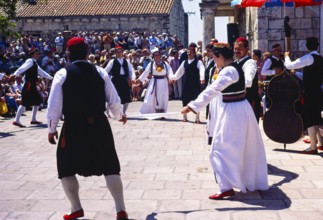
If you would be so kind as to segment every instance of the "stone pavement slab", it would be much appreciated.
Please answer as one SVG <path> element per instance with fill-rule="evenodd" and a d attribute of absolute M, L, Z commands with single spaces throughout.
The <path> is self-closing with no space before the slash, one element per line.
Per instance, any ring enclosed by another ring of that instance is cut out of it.
<path fill-rule="evenodd" d="M 300 140 L 293 144 L 288 144 L 286 152 L 282 144 L 273 142 L 264 134 L 261 122 L 260 127 L 265 145 L 268 164 L 270 189 L 263 192 L 249 192 L 245 194 L 237 191 L 234 197 L 218 201 L 209 201 L 208 196 L 218 191 L 209 160 L 209 147 L 206 143 L 205 126 L 205 112 L 201 113 L 202 124 L 192 123 L 195 119 L 193 114 L 188 114 L 189 122 L 185 123 L 181 122 L 181 114 L 173 115 L 165 120 L 145 120 L 132 117 L 138 114 L 141 102 L 130 103 L 128 114 L 129 119 L 126 125 L 110 120 L 122 169 L 121 173 L 124 189 L 125 203 L 131 220 L 212 220 L 216 219 L 227 220 L 289 220 L 300 219 L 323 220 L 323 165 L 322 152 L 318 155 L 304 155 L 297 153 L 308 146 Z M 69 210 L 69 203 L 64 193 L 57 175 L 56 166 L 56 146 L 50 145 L 47 141 L 47 129 L 45 124 L 39 126 L 29 125 L 32 112 L 28 111 L 21 119 L 26 128 L 20 128 L 12 126 L 13 119 L 0 119 L 0 219 L 9 220 L 15 219 L 28 220 L 57 220 L 62 219 L 63 214 Z M 78 177 L 80 185 L 80 195 L 86 217 L 80 219 L 115 220 L 115 207 L 111 196 L 105 185 L 104 177 Z M 169 112 L 179 112 L 181 108 L 181 101 L 169 101 Z M 38 113 L 38 119 L 45 122 L 46 109 Z"/>

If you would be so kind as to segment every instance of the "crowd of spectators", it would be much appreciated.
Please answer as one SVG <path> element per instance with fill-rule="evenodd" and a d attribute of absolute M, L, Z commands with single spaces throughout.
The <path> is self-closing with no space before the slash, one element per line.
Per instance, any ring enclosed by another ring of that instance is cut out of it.
<path fill-rule="evenodd" d="M 119 44 L 123 49 L 124 58 L 129 60 L 137 77 L 144 71 L 148 63 L 152 61 L 151 52 L 154 48 L 158 48 L 165 62 L 169 62 L 174 59 L 174 55 L 183 52 L 184 48 L 179 38 L 175 35 L 169 33 L 147 32 L 138 33 L 136 32 L 84 32 L 71 32 L 70 37 L 80 36 L 84 38 L 88 44 L 90 48 L 88 61 L 103 68 L 105 68 L 109 61 L 115 57 L 115 47 Z M 0 115 L 13 117 L 21 101 L 21 91 L 23 83 L 23 76 L 15 77 L 11 75 L 25 62 L 28 57 L 28 52 L 33 48 L 38 48 L 41 54 L 41 58 L 37 61 L 39 66 L 48 73 L 53 76 L 59 69 L 64 67 L 67 63 L 64 48 L 64 43 L 67 40 L 60 31 L 53 39 L 46 38 L 45 40 L 38 36 L 23 36 L 18 39 L 9 41 L 4 39 L 0 42 L 0 102 L 6 102 L 9 111 L 5 114 L 0 111 Z M 39 78 L 38 85 L 38 89 L 43 101 L 41 108 L 46 108 L 46 101 L 50 88 L 50 82 L 45 79 Z M 142 100 L 145 84 L 139 87 L 133 84 L 132 89 L 133 101 Z M 172 99 L 173 95 L 171 92 L 170 96 Z"/>

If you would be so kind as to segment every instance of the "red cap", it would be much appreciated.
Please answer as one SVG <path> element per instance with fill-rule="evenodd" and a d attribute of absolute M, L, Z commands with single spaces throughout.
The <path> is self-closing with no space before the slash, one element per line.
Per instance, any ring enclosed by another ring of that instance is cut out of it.
<path fill-rule="evenodd" d="M 119 49 L 123 49 L 121 46 L 117 45 L 115 46 L 115 50 Z"/>
<path fill-rule="evenodd" d="M 72 39 L 68 40 L 67 44 L 67 48 L 80 46 L 81 45 L 86 45 L 86 43 L 84 39 L 80 37 L 73 37 L 75 38 L 70 38 Z"/>

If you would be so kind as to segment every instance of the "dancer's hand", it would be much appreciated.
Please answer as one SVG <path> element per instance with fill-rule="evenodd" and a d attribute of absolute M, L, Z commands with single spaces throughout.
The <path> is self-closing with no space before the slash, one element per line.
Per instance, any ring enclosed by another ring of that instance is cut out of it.
<path fill-rule="evenodd" d="M 58 135 L 57 131 L 54 133 L 49 133 L 48 136 L 48 140 L 50 144 L 56 144 L 55 138 L 58 139 Z"/>

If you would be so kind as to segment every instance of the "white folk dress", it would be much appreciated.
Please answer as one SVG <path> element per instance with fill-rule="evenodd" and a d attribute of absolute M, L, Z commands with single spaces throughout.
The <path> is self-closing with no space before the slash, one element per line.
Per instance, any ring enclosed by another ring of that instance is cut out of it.
<path fill-rule="evenodd" d="M 213 139 L 211 147 L 210 160 L 221 192 L 235 188 L 241 190 L 242 192 L 258 190 L 264 190 L 268 189 L 267 171 L 267 165 L 263 141 L 260 130 L 251 107 L 247 100 L 227 103 L 225 102 L 217 102 L 216 117 L 213 134 Z M 198 112 L 209 103 L 223 90 L 230 85 L 238 81 L 239 75 L 237 71 L 234 67 L 228 66 L 223 69 L 215 81 L 206 89 L 201 93 L 197 99 L 187 105 L 196 112 Z"/>
<path fill-rule="evenodd" d="M 171 68 L 168 63 L 165 62 L 166 66 L 166 68 L 162 69 L 159 73 L 156 69 L 156 67 L 155 62 L 150 62 L 147 66 L 142 74 L 138 79 L 142 82 L 144 82 L 147 78 L 151 71 L 151 64 L 153 63 L 152 73 L 153 77 L 151 79 L 147 88 L 147 91 L 142 105 L 140 111 L 141 114 L 146 114 L 160 112 L 167 112 L 169 96 L 169 88 L 168 90 L 169 78 L 172 74 L 173 76 L 173 72 Z M 162 79 L 155 79 L 154 76 L 160 77 L 164 76 L 166 75 L 168 76 Z"/>

